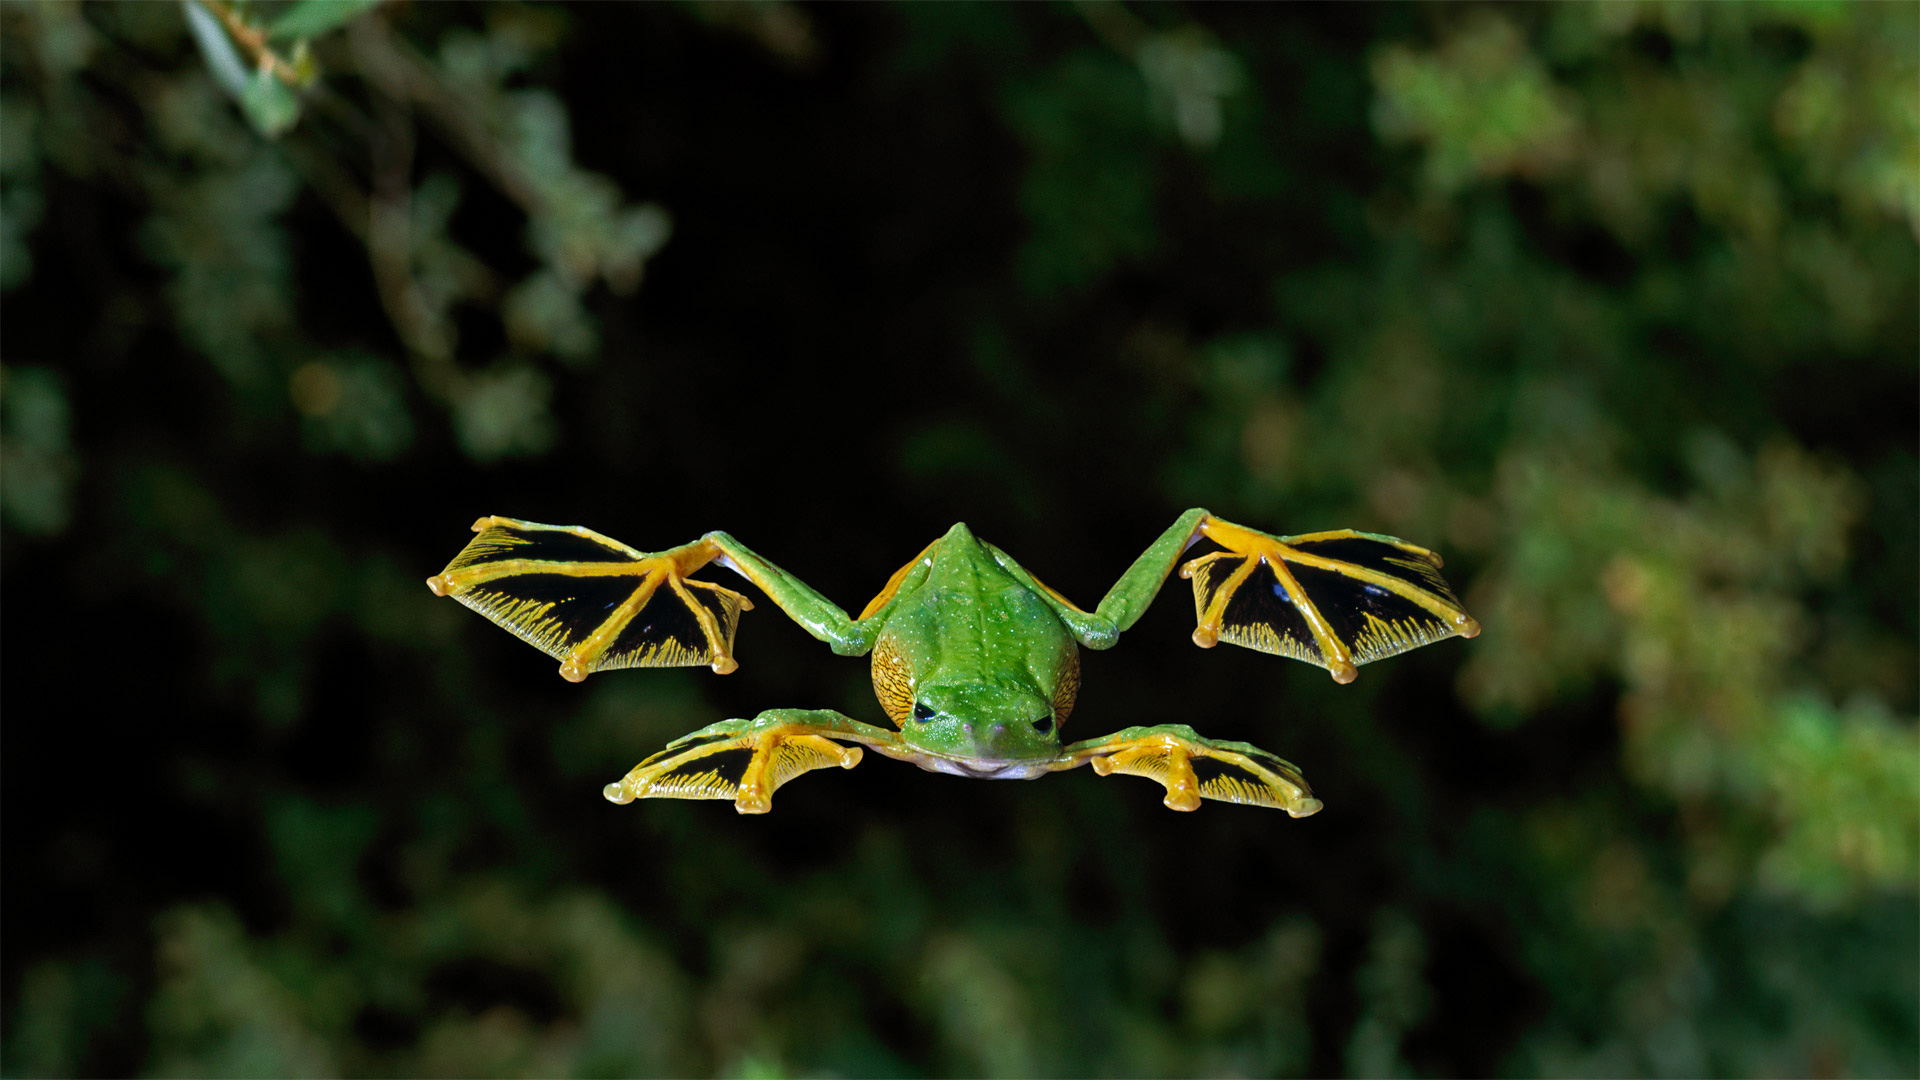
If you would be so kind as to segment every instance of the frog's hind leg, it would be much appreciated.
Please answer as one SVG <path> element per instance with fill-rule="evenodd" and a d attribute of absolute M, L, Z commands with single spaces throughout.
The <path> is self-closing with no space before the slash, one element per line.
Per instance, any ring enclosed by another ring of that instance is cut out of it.
<path fill-rule="evenodd" d="M 591 530 L 486 516 L 472 526 L 477 535 L 428 586 L 437 595 L 450 596 L 561 661 L 560 674 L 577 683 L 593 672 L 618 668 L 708 665 L 721 674 L 735 669 L 732 647 L 740 614 L 754 606 L 742 593 L 689 576 L 715 557 L 717 549 L 704 541 L 653 554 L 644 553 Z"/>
<path fill-rule="evenodd" d="M 1089 762 L 1099 775 L 1135 775 L 1152 779 L 1166 789 L 1164 804 L 1175 811 L 1197 810 L 1204 799 L 1282 809 L 1295 818 L 1310 816 L 1322 808 L 1295 765 L 1246 743 L 1205 739 L 1187 725 L 1160 725 L 1148 727 L 1135 727 L 1067 747 L 1057 768 L 1065 769 Z"/>
<path fill-rule="evenodd" d="M 789 780 L 815 769 L 833 766 L 851 769 L 862 760 L 861 743 L 885 750 L 901 747 L 898 735 L 826 710 L 774 709 L 753 718 L 722 721 L 681 738 L 639 764 L 618 782 L 607 785 L 602 794 L 610 801 L 624 804 L 639 798 L 732 799 L 739 813 L 758 814 L 770 811 L 772 794 Z"/>

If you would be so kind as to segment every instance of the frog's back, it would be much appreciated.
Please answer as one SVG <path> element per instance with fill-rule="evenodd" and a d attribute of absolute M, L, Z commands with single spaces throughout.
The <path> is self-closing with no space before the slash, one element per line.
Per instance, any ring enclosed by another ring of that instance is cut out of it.
<path fill-rule="evenodd" d="M 940 611 L 952 623 L 949 631 L 1029 631 L 1047 636 L 1066 633 L 1049 606 L 1027 584 L 1004 568 L 991 546 L 979 540 L 964 523 L 956 523 L 934 547 L 929 574 L 913 599 Z"/>
<path fill-rule="evenodd" d="M 1043 669 L 1050 677 L 1062 663 L 1063 654 L 1075 650 L 1073 640 L 1054 612 L 1029 586 L 1004 569 L 991 549 L 965 525 L 954 525 L 933 547 L 933 562 L 920 586 L 903 598 L 887 622 L 886 635 L 913 658 L 919 680 L 1032 683 L 1034 669 Z"/>
<path fill-rule="evenodd" d="M 987 545 L 979 540 L 964 523 L 956 523 L 943 535 L 935 546 L 927 586 L 943 592 L 960 593 L 981 597 L 1008 590 L 1021 588 L 1021 584 L 1000 565 Z"/>

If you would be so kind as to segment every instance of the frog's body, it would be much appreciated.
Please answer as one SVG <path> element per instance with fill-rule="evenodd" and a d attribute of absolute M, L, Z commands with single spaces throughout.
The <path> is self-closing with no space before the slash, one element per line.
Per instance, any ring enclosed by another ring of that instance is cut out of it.
<path fill-rule="evenodd" d="M 1106 649 L 1139 618 L 1191 545 L 1204 539 L 1218 548 L 1179 567 L 1193 581 L 1198 625 L 1192 639 L 1207 648 L 1220 639 L 1318 664 L 1349 683 L 1357 665 L 1450 636 L 1479 632 L 1438 574 L 1438 556 L 1394 538 L 1345 530 L 1282 538 L 1239 527 L 1198 509 L 1187 512 L 1139 557 L 1092 612 L 1075 607 L 1004 553 L 958 524 L 900 569 L 856 619 L 723 532 L 660 553 L 646 554 L 585 529 L 490 517 L 474 524 L 479 536 L 428 586 L 456 598 L 562 660 L 561 674 L 573 682 L 612 667 L 706 665 L 723 674 L 736 666 L 730 651 L 739 614 L 753 605 L 741 594 L 689 575 L 711 561 L 750 579 L 802 627 L 843 655 L 871 654 L 875 693 L 897 730 L 878 728 L 829 711 L 773 709 L 751 720 L 726 720 L 678 740 L 606 789 L 616 803 L 643 797 L 729 798 L 741 812 L 765 812 L 780 784 L 813 768 L 857 765 L 862 745 L 933 771 L 974 778 L 1023 779 L 1091 762 L 1096 772 L 1146 775 L 1167 787 L 1166 806 L 1191 811 L 1204 798 L 1277 807 L 1303 817 L 1321 808 L 1294 766 L 1250 745 L 1202 738 L 1186 725 L 1139 727 L 1069 745 L 1060 738 L 1080 685 L 1079 647 Z"/>
<path fill-rule="evenodd" d="M 920 763 L 936 771 L 979 777 L 1024 778 L 1045 773 L 1060 751 L 1059 729 L 1071 709 L 1078 682 L 1078 645 L 1035 588 L 1013 577 L 995 558 L 996 552 L 976 539 L 964 525 L 956 525 L 928 550 L 923 574 L 910 573 L 900 586 L 873 652 L 876 691 L 901 727 L 901 739 L 927 755 Z M 903 680 L 911 697 L 884 696 Z"/>

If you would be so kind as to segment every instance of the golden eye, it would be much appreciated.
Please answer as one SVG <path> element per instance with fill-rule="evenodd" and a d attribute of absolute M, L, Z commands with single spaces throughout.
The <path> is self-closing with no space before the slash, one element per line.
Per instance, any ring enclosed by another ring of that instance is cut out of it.
<path fill-rule="evenodd" d="M 1056 723 L 1064 724 L 1075 704 L 1080 682 L 1080 664 L 1077 647 L 1071 647 L 1057 679 L 1052 701 Z"/>
<path fill-rule="evenodd" d="M 873 650 L 871 673 L 876 696 L 885 713 L 899 726 L 904 727 L 913 712 L 914 704 L 911 675 L 896 642 L 890 637 L 883 637 Z"/>

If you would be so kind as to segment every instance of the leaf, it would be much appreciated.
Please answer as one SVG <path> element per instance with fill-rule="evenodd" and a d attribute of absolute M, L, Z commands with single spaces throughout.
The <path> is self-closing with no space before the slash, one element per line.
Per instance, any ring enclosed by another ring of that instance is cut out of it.
<path fill-rule="evenodd" d="M 264 136 L 275 138 L 291 129 L 298 120 L 300 111 L 300 101 L 296 94 L 269 70 L 261 67 L 247 83 L 240 96 L 241 107 L 250 123 Z"/>
<path fill-rule="evenodd" d="M 226 32 L 213 15 L 192 0 L 182 0 L 183 13 L 211 73 L 221 87 L 236 98 L 244 98 L 247 86 L 247 68 Z"/>
<path fill-rule="evenodd" d="M 272 23 L 268 35 L 272 40 L 283 40 L 315 37 L 342 26 L 356 16 L 379 5 L 383 0 L 298 0 Z"/>

